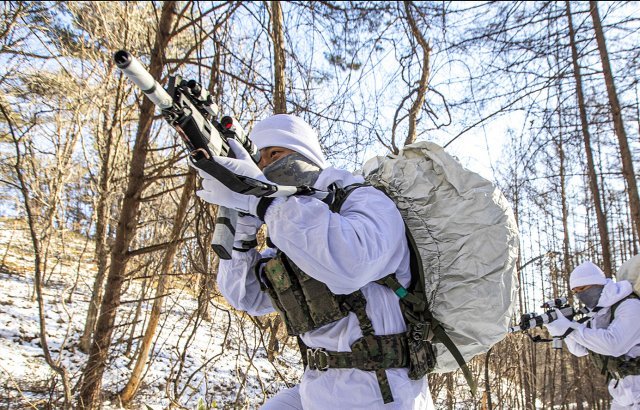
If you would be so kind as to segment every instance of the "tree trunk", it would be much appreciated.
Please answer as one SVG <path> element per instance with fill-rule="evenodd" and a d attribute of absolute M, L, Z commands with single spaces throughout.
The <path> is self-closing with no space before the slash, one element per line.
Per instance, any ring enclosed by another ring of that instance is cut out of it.
<path fill-rule="evenodd" d="M 559 166 L 560 186 L 562 216 L 563 238 L 562 248 L 563 252 L 562 277 L 562 283 L 568 283 L 567 279 L 573 269 L 573 265 L 571 261 L 570 250 L 569 221 L 569 210 L 567 198 L 566 165 L 566 161 L 564 145 L 564 131 L 563 117 L 564 113 L 560 101 L 558 101 L 558 110 L 559 132 L 558 139 L 556 144 L 558 155 Z M 562 89 L 559 89 L 559 97 L 562 98 Z M 561 295 L 554 295 L 555 298 Z M 570 299 L 573 296 L 569 295 Z"/>
<path fill-rule="evenodd" d="M 622 117 L 620 104 L 618 98 L 610 63 L 604 35 L 597 5 L 597 1 L 590 0 L 590 11 L 593 22 L 597 44 L 602 63 L 607 92 L 612 114 L 615 132 L 618 138 L 622 165 L 622 173 L 627 184 L 627 189 L 629 200 L 629 205 L 633 223 L 635 227 L 636 232 L 640 232 L 640 202 L 632 158 L 627 136 Z"/>
<path fill-rule="evenodd" d="M 0 103 L 0 109 L 9 127 L 15 148 L 16 152 L 16 162 L 14 167 L 19 183 L 19 188 L 24 200 L 24 206 L 27 217 L 27 222 L 32 241 L 34 260 L 34 290 L 38 306 L 39 332 L 39 339 L 43 352 L 46 363 L 61 377 L 63 386 L 64 396 L 64 409 L 71 409 L 71 402 L 72 398 L 70 378 L 67 369 L 53 360 L 48 344 L 46 329 L 44 299 L 42 289 L 43 276 L 42 249 L 40 238 L 37 231 L 37 214 L 33 212 L 31 196 L 28 183 L 25 180 L 19 145 L 20 138 L 15 135 L 12 117 Z"/>
<path fill-rule="evenodd" d="M 136 306 L 133 318 L 131 321 L 131 326 L 129 330 L 129 336 L 127 340 L 125 349 L 123 355 L 127 357 L 130 357 L 133 346 L 134 341 L 138 323 L 140 322 L 140 317 L 142 313 L 142 305 L 146 298 L 148 282 L 149 281 L 146 277 L 141 283 L 140 299 L 136 302 Z M 136 356 L 139 349 L 136 349 L 135 353 L 132 355 Z M 145 278 L 147 273 L 148 269 L 145 267 Z M 130 369 L 130 364 L 128 366 Z"/>
<path fill-rule="evenodd" d="M 78 407 L 85 409 L 99 408 L 102 379 L 106 363 L 116 316 L 116 311 L 119 305 L 127 261 L 127 252 L 136 230 L 138 209 L 144 184 L 144 169 L 146 161 L 149 136 L 155 108 L 152 102 L 145 98 L 142 104 L 135 143 L 133 150 L 127 189 L 123 200 L 113 248 L 111 254 L 111 262 L 104 295 L 88 360 L 81 380 L 83 380 L 78 398 Z M 170 38 L 170 32 L 175 13 L 176 2 L 168 1 L 163 4 L 154 46 L 151 56 L 149 71 L 154 78 L 159 78 L 162 72 L 165 49 Z"/>
<path fill-rule="evenodd" d="M 561 197 L 562 215 L 563 237 L 563 277 L 566 278 L 573 269 L 570 257 L 570 243 L 568 219 L 569 212 L 568 208 L 566 188 L 566 180 L 565 159 L 564 146 L 562 136 L 562 132 L 558 141 L 557 148 L 559 156 L 560 168 L 560 181 Z"/>
<path fill-rule="evenodd" d="M 267 321 L 269 332 L 269 339 L 267 349 L 267 357 L 270 362 L 274 361 L 277 355 L 280 348 L 280 343 L 278 339 L 278 332 L 282 323 L 281 317 L 279 315 Z"/>
<path fill-rule="evenodd" d="M 455 394 L 453 384 L 453 378 L 452 373 L 448 373 L 446 376 L 446 394 L 447 410 L 452 410 L 454 409 L 455 399 Z"/>
<path fill-rule="evenodd" d="M 286 104 L 285 81 L 285 56 L 283 26 L 283 19 L 281 5 L 280 1 L 271 1 L 271 33 L 274 49 L 274 90 L 273 94 L 274 102 L 274 114 L 281 114 L 287 112 Z"/>
<path fill-rule="evenodd" d="M 578 53 L 576 44 L 571 12 L 569 1 L 565 1 L 569 28 L 569 32 L 573 66 L 576 85 L 576 91 L 582 131 L 587 162 L 587 170 L 589 181 L 590 190 L 593 198 L 602 250 L 602 267 L 604 272 L 607 277 L 611 277 L 612 273 L 611 269 L 612 265 L 610 249 L 610 243 L 606 218 L 602 208 L 600 194 L 591 145 L 591 139 L 587 117 L 583 92 L 582 80 L 578 58 Z"/>
<path fill-rule="evenodd" d="M 187 175 L 179 204 L 174 218 L 169 247 L 166 249 L 159 274 L 156 292 L 148 324 L 143 337 L 140 343 L 140 347 L 136 362 L 128 382 L 120 394 L 121 402 L 126 406 L 133 398 L 139 387 L 142 374 L 146 367 L 154 336 L 159 323 L 165 295 L 168 289 L 168 282 L 169 274 L 173 266 L 173 262 L 178 246 L 178 242 L 180 238 L 185 219 L 189 201 L 194 190 L 195 184 L 195 172 L 191 171 Z"/>
<path fill-rule="evenodd" d="M 79 346 L 80 350 L 86 353 L 90 351 L 91 337 L 95 329 L 99 305 L 102 301 L 103 291 L 103 286 L 108 265 L 108 251 L 107 238 L 109 215 L 109 206 L 111 194 L 110 180 L 112 173 L 113 164 L 112 160 L 114 156 L 112 147 L 116 121 L 120 110 L 119 106 L 122 81 L 122 77 L 117 87 L 112 117 L 108 117 L 108 108 L 104 115 L 104 119 L 102 128 L 106 137 L 104 143 L 104 154 L 100 171 L 96 212 L 95 255 L 97 266 L 97 271 L 93 286 L 83 333 L 80 339 Z"/>
<path fill-rule="evenodd" d="M 583 410 L 584 408 L 583 401 L 585 397 L 581 388 L 582 384 L 579 380 L 575 380 L 577 378 L 581 378 L 582 374 L 580 370 L 580 364 L 577 356 L 571 355 L 571 365 L 572 373 L 574 377 L 574 382 L 576 386 L 572 389 L 573 395 L 576 401 L 576 410 Z"/>
<path fill-rule="evenodd" d="M 417 95 L 416 99 L 412 105 L 409 114 L 409 128 L 407 137 L 404 143 L 405 145 L 412 144 L 416 139 L 417 121 L 422 107 L 425 101 L 430 71 L 430 56 L 431 48 L 429 42 L 425 39 L 413 17 L 411 9 L 411 1 L 404 1 L 405 12 L 413 35 L 422 49 L 422 72 L 417 91 Z"/>
<path fill-rule="evenodd" d="M 485 389 L 484 396 L 486 399 L 483 409 L 489 410 L 493 410 L 491 394 L 490 371 L 489 367 L 490 361 L 490 357 L 492 350 L 492 346 L 487 352 L 485 356 Z"/>

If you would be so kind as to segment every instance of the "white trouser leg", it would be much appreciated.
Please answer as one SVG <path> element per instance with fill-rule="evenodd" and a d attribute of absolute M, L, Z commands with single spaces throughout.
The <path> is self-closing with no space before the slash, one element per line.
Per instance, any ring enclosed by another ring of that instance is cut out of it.
<path fill-rule="evenodd" d="M 279 409 L 288 410 L 302 410 L 302 405 L 300 396 L 299 391 L 299 384 L 291 388 L 282 390 L 268 400 L 260 409 L 263 410 L 281 410 Z"/>

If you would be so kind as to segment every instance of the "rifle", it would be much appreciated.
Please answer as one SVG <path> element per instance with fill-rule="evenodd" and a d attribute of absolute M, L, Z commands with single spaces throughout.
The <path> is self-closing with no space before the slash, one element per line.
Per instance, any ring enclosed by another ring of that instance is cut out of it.
<path fill-rule="evenodd" d="M 234 117 L 224 116 L 218 121 L 218 108 L 207 91 L 195 80 L 184 81 L 179 75 L 169 77 L 168 85 L 166 90 L 157 82 L 135 57 L 125 50 L 118 50 L 113 57 L 116 65 L 161 111 L 164 118 L 178 133 L 188 152 L 188 157 L 192 164 L 217 179 L 227 187 L 238 193 L 260 197 L 277 197 L 295 195 L 309 195 L 323 199 L 329 194 L 306 186 L 297 187 L 276 185 L 240 175 L 235 174 L 215 161 L 215 156 L 235 157 L 226 139 L 232 138 L 241 143 L 257 164 L 259 160 L 259 152 Z M 231 259 L 235 229 L 238 213 L 234 210 L 220 207 L 217 215 L 212 243 L 215 253 L 222 259 Z M 251 242 L 244 245 L 250 246 Z"/>
<path fill-rule="evenodd" d="M 575 316 L 587 314 L 590 310 L 584 307 L 576 311 L 568 302 L 566 297 L 546 301 L 541 307 L 548 310 L 541 314 L 534 312 L 528 313 L 521 315 L 520 321 L 515 325 L 509 328 L 509 333 L 513 333 L 521 331 L 527 335 L 533 342 L 552 342 L 554 348 L 562 348 L 562 337 L 554 337 L 551 339 L 544 339 L 539 336 L 532 336 L 527 332 L 531 329 L 541 327 L 558 319 L 555 309 L 559 309 L 562 315 L 568 319 L 573 320 Z"/>

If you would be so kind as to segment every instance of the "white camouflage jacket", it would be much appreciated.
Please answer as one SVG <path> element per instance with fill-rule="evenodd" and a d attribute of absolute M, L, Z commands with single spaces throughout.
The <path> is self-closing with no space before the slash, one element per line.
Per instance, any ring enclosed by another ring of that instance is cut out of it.
<path fill-rule="evenodd" d="M 349 294 L 361 288 L 367 302 L 366 311 L 377 335 L 400 333 L 406 331 L 397 296 L 389 289 L 372 282 L 394 272 L 404 286 L 410 281 L 409 253 L 402 219 L 393 202 L 376 188 L 364 187 L 354 190 L 344 203 L 339 214 L 331 212 L 326 204 L 317 199 L 306 197 L 292 197 L 275 200 L 266 212 L 265 220 L 272 242 L 307 274 L 324 283 L 336 294 Z M 387 374 L 395 401 L 384 406 L 375 373 L 352 369 L 331 369 L 323 371 L 305 369 L 299 391 L 304 409 L 433 409 L 426 379 L 415 381 L 408 379 L 407 369 L 389 369 Z M 252 268 L 261 257 L 272 256 L 274 251 L 270 249 L 262 255 L 254 250 L 244 253 L 234 251 L 232 260 L 220 262 L 218 281 L 221 292 L 232 305 L 253 315 L 262 315 L 274 311 L 268 295 L 261 291 Z M 350 351 L 350 345 L 362 335 L 356 316 L 351 312 L 348 317 L 301 335 L 306 346 L 324 348 L 331 351 Z M 354 177 L 351 173 L 330 167 L 323 170 L 315 184 L 316 188 L 325 190 L 333 182 L 345 186 L 364 181 L 359 177 Z"/>
<path fill-rule="evenodd" d="M 632 293 L 631 283 L 627 281 L 615 282 L 608 278 L 598 303 L 603 308 L 596 312 L 593 317 L 565 338 L 566 345 L 570 352 L 578 356 L 586 356 L 589 350 L 593 352 L 616 357 L 624 355 L 633 358 L 640 356 L 640 299 L 630 299 L 623 302 L 616 308 L 613 322 L 610 318 L 610 307 Z M 611 380 L 609 384 L 609 391 L 614 401 L 612 409 L 640 409 L 640 376 L 632 375 L 626 377 L 618 382 Z"/>

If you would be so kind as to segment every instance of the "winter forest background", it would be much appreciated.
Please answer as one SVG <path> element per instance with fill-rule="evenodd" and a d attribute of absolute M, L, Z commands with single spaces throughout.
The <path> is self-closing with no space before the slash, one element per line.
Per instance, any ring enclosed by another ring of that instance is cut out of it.
<path fill-rule="evenodd" d="M 466 166 L 497 183 L 513 206 L 520 229 L 519 292 L 515 314 L 540 310 L 540 301 L 568 294 L 568 274 L 580 261 L 593 260 L 611 277 L 623 261 L 639 252 L 640 212 L 636 174 L 640 152 L 640 5 L 636 2 L 314 2 L 3 2 L 0 24 L 0 404 L 4 408 L 118 408 L 254 408 L 282 388 L 296 383 L 303 371 L 295 343 L 276 316 L 252 318 L 227 306 L 215 285 L 217 261 L 209 245 L 216 210 L 193 195 L 198 181 L 187 165 L 184 150 L 151 104 L 114 68 L 112 53 L 126 47 L 162 82 L 173 73 L 201 80 L 225 114 L 234 115 L 248 130 L 256 120 L 281 111 L 302 116 L 317 129 L 330 162 L 354 171 L 369 157 L 393 151 L 415 140 L 430 140 L 444 146 Z M 430 386 L 437 408 L 609 408 L 605 380 L 588 361 L 513 333 L 470 364 L 481 391 L 473 398 L 459 373 L 430 375 Z"/>

